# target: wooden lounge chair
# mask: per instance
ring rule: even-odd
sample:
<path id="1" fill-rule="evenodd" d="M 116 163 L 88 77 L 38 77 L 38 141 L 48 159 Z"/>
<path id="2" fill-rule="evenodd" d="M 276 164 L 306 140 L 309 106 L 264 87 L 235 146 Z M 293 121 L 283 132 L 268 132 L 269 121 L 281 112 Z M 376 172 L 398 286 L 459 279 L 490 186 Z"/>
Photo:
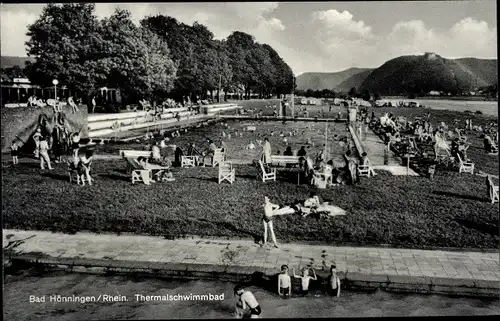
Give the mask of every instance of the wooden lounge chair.
<path id="1" fill-rule="evenodd" d="M 489 196 L 490 199 L 492 204 L 499 202 L 499 187 L 498 185 L 494 185 L 493 181 L 490 175 L 488 175 L 487 178 L 487 184 Z"/>
<path id="2" fill-rule="evenodd" d="M 311 183 L 315 185 L 319 188 L 325 188 L 333 184 L 333 176 L 332 172 L 333 168 L 331 166 L 327 165 L 328 166 L 325 166 L 323 171 L 315 171 Z"/>
<path id="3" fill-rule="evenodd" d="M 212 167 L 214 167 L 221 164 L 221 163 L 225 161 L 225 155 L 221 148 L 219 148 L 215 150 L 214 153 L 212 160 Z"/>
<path id="4" fill-rule="evenodd" d="M 359 165 L 358 165 L 357 169 L 359 178 L 360 177 L 368 177 L 376 175 L 372 167 L 371 161 L 368 159 L 366 159 L 365 164 Z"/>
<path id="5" fill-rule="evenodd" d="M 195 167 L 198 161 L 198 156 L 182 156 L 181 159 L 181 167 Z"/>
<path id="6" fill-rule="evenodd" d="M 219 165 L 218 182 L 219 184 L 225 180 L 229 182 L 231 185 L 235 180 L 235 170 L 232 166 L 232 162 L 221 162 Z"/>
<path id="7" fill-rule="evenodd" d="M 153 175 L 151 170 L 149 169 L 144 168 L 135 158 L 126 158 L 128 167 L 131 171 L 132 184 L 135 184 L 135 182 L 141 182 L 141 180 L 144 184 L 149 185 L 153 180 Z"/>
<path id="8" fill-rule="evenodd" d="M 268 180 L 276 181 L 276 169 L 274 168 L 268 172 L 266 169 L 262 160 L 259 160 L 258 171 L 258 179 L 264 181 L 262 182 L 270 181 Z"/>
<path id="9" fill-rule="evenodd" d="M 457 156 L 459 163 L 459 173 L 467 173 L 474 174 L 474 170 L 475 164 L 471 162 L 469 162 L 462 160 L 460 154 L 457 154 Z"/>

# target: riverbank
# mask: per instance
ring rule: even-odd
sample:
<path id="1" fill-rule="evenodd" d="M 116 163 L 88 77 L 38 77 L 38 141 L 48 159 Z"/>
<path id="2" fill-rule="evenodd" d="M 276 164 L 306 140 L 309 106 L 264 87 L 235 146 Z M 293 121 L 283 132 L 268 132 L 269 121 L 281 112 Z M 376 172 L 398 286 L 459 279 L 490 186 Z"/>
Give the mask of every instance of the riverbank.
<path id="1" fill-rule="evenodd" d="M 435 294 L 449 294 L 488 297 L 499 297 L 500 279 L 498 253 L 433 251 L 383 248 L 342 247 L 317 245 L 282 244 L 279 249 L 259 245 L 252 241 L 211 239 L 183 239 L 169 240 L 156 237 L 79 233 L 72 235 L 39 231 L 4 230 L 3 246 L 5 259 L 15 266 L 43 265 L 60 267 L 69 272 L 100 274 L 136 274 L 150 276 L 189 279 L 212 279 L 235 282 L 250 282 L 254 284 L 273 284 L 270 291 L 274 291 L 274 280 L 282 263 L 297 270 L 307 266 L 316 269 L 320 279 L 325 280 L 330 265 L 335 264 L 345 289 L 382 289 L 390 291 Z"/>

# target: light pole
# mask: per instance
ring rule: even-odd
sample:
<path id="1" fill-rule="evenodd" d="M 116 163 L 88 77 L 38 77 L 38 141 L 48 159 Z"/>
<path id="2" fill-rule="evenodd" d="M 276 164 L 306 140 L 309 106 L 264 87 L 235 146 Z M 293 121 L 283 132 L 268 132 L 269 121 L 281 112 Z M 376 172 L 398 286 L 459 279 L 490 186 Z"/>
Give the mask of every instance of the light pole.
<path id="1" fill-rule="evenodd" d="M 56 79 L 55 78 L 52 82 L 55 88 L 55 96 L 54 100 L 57 100 L 57 90 L 58 80 Z"/>

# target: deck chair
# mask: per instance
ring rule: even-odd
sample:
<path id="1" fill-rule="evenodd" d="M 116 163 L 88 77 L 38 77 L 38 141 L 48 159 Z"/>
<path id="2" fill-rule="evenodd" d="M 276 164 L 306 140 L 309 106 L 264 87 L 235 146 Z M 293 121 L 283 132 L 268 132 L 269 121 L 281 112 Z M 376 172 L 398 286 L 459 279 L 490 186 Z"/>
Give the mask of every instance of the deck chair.
<path id="1" fill-rule="evenodd" d="M 447 167 L 452 165 L 455 161 L 455 159 L 450 153 L 448 150 L 439 148 L 437 150 L 435 147 L 435 161 L 439 162 L 438 163 L 443 165 Z"/>
<path id="2" fill-rule="evenodd" d="M 225 181 L 225 180 L 229 182 L 231 185 L 235 180 L 235 170 L 232 166 L 232 162 L 223 162 L 219 164 L 218 183 L 221 184 L 221 182 Z"/>
<path id="3" fill-rule="evenodd" d="M 495 185 L 494 184 L 492 179 L 490 175 L 488 175 L 487 178 L 487 186 L 489 195 L 489 199 L 490 199 L 492 204 L 499 202 L 499 186 Z"/>
<path id="4" fill-rule="evenodd" d="M 131 172 L 132 184 L 135 184 L 135 182 L 142 182 L 147 185 L 150 185 L 153 180 L 152 174 L 152 170 L 146 169 L 134 158 L 126 158 L 129 169 L 130 168 Z"/>
<path id="5" fill-rule="evenodd" d="M 357 169 L 359 178 L 360 177 L 370 177 L 375 175 L 375 173 L 372 167 L 371 161 L 368 159 L 366 159 L 365 163 L 366 164 L 358 165 Z"/>
<path id="6" fill-rule="evenodd" d="M 181 167 L 195 167 L 197 163 L 198 159 L 198 156 L 182 156 L 181 159 Z"/>
<path id="7" fill-rule="evenodd" d="M 311 183 L 315 185 L 319 188 L 325 188 L 333 184 L 333 180 L 332 167 L 330 166 L 325 166 L 324 170 L 321 172 L 316 171 L 312 179 Z"/>
<path id="8" fill-rule="evenodd" d="M 467 173 L 474 174 L 474 170 L 475 164 L 471 162 L 463 161 L 459 153 L 457 156 L 459 163 L 459 173 Z"/>
<path id="9" fill-rule="evenodd" d="M 258 179 L 264 181 L 262 182 L 270 181 L 268 180 L 276 181 L 276 170 L 274 167 L 270 172 L 266 171 L 266 169 L 262 160 L 259 160 L 258 171 Z"/>
<path id="10" fill-rule="evenodd" d="M 212 167 L 214 167 L 221 164 L 221 163 L 225 161 L 225 158 L 224 153 L 221 148 L 219 148 L 215 150 L 214 153 L 212 160 Z"/>

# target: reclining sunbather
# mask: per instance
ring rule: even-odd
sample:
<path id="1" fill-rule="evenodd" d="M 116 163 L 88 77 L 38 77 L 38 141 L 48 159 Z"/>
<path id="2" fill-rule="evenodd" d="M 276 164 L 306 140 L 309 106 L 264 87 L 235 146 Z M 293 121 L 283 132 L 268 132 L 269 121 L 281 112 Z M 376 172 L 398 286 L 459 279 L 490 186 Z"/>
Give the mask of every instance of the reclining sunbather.
<path id="1" fill-rule="evenodd" d="M 304 201 L 304 206 L 297 205 L 303 218 L 311 214 L 315 214 L 316 213 L 321 214 L 325 214 L 328 216 L 334 216 L 345 215 L 346 211 L 337 206 L 331 205 L 327 202 L 320 203 L 319 197 L 312 191 L 310 198 Z"/>

